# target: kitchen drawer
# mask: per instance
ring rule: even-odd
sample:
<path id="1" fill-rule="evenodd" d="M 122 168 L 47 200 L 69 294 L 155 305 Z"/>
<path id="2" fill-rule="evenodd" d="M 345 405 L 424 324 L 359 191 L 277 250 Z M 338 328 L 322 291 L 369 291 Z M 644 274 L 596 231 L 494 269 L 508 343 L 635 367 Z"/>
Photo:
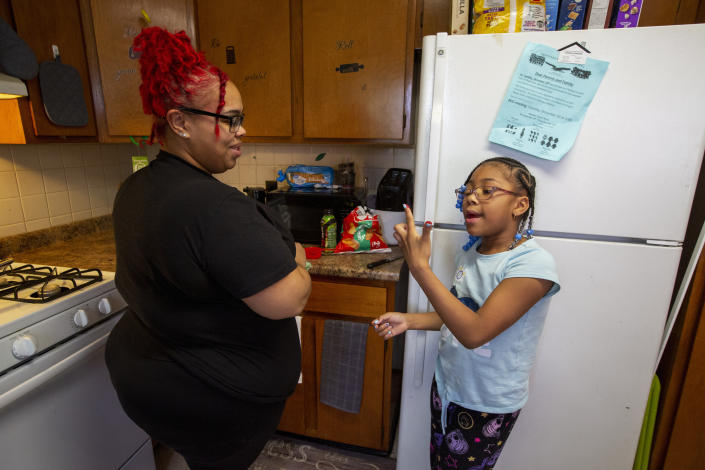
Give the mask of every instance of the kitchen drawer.
<path id="1" fill-rule="evenodd" d="M 313 280 L 312 285 L 312 291 L 305 309 L 306 311 L 362 317 L 372 319 L 387 311 L 387 289 L 383 287 L 327 282 Z"/>

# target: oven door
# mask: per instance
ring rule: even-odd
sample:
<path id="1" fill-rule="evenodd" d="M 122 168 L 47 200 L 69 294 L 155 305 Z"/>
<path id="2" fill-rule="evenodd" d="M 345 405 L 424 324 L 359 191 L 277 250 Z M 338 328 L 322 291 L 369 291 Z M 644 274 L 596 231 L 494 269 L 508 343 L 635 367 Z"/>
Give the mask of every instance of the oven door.
<path id="1" fill-rule="evenodd" d="M 154 470 L 154 461 L 148 435 L 135 425 L 123 412 L 111 383 L 104 360 L 105 345 L 109 333 L 122 314 L 118 314 L 65 343 L 50 350 L 0 377 L 0 453 L 4 468 L 31 470 L 123 469 L 138 470 Z"/>

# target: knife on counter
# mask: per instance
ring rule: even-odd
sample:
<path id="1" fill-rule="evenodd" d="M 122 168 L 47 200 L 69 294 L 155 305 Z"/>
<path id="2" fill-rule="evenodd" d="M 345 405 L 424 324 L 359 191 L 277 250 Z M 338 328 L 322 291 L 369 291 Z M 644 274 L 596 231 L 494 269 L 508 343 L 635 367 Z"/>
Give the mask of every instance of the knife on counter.
<path id="1" fill-rule="evenodd" d="M 386 258 L 373 262 L 367 264 L 367 268 L 370 269 L 374 268 L 378 266 L 398 260 L 403 258 L 403 256 L 398 256 L 396 257 Z"/>

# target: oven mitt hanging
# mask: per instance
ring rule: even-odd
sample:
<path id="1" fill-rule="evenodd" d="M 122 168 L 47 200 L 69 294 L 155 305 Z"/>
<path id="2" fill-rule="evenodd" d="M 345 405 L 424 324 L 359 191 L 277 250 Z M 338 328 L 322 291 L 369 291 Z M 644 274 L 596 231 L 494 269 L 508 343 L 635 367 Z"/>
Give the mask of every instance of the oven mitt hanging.
<path id="1" fill-rule="evenodd" d="M 0 70 L 9 75 L 25 80 L 29 80 L 35 77 L 38 72 L 38 65 L 36 56 L 26 42 L 20 38 L 7 22 L 0 18 L 0 45 Z"/>
<path id="2" fill-rule="evenodd" d="M 79 73 L 74 67 L 62 63 L 59 54 L 55 53 L 55 60 L 42 62 L 39 66 L 39 81 L 42 98 L 47 116 L 54 125 L 78 127 L 88 125 L 88 113 L 86 103 L 84 99 L 82 82 Z"/>

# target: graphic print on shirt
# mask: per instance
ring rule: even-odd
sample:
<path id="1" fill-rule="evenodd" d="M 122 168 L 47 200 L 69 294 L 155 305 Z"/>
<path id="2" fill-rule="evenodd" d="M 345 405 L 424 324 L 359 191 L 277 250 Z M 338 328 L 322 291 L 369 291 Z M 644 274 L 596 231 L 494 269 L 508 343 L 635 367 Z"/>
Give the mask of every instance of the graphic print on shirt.
<path id="1" fill-rule="evenodd" d="M 479 304 L 471 297 L 460 297 L 454 284 L 450 291 L 453 295 L 457 298 L 466 306 L 476 312 L 479 308 Z M 493 351 L 489 348 L 490 342 L 488 342 L 483 345 L 479 347 L 472 350 L 474 353 L 486 358 L 491 357 Z M 464 271 L 461 265 L 455 275 L 456 280 L 460 280 L 463 276 Z"/>

